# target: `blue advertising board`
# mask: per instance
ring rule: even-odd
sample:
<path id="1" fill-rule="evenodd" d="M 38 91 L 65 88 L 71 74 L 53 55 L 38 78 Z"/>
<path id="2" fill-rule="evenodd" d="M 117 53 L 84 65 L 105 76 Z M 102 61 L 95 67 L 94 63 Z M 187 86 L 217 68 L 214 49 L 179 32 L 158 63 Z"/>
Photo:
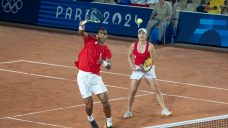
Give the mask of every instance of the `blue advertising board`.
<path id="1" fill-rule="evenodd" d="M 40 0 L 0 0 L 1 4 L 0 9 L 0 20 L 5 21 L 11 22 L 15 22 L 29 24 L 34 24 L 34 26 L 37 22 L 37 17 L 39 12 Z"/>
<path id="2" fill-rule="evenodd" d="M 99 10 L 102 14 L 105 20 L 98 24 L 94 23 L 87 23 L 86 27 L 86 31 L 95 32 L 101 27 L 105 27 L 107 30 L 109 34 L 116 35 L 136 37 L 137 36 L 137 32 L 138 26 L 136 23 L 136 19 L 141 17 L 144 21 L 141 25 L 140 27 L 146 27 L 147 21 L 148 21 L 152 11 L 151 9 L 145 8 L 132 7 L 128 6 L 115 5 L 96 3 L 92 3 L 80 2 L 72 0 L 41 0 L 41 4 L 40 9 L 38 20 L 38 25 L 59 28 L 74 30 L 77 30 L 79 25 L 79 21 L 83 20 L 85 19 L 86 11 L 91 8 L 95 8 Z"/>
<path id="3" fill-rule="evenodd" d="M 216 15 L 200 13 L 180 12 L 179 16 L 179 20 L 177 34 L 177 41 L 182 42 L 194 44 L 204 45 L 224 47 L 228 47 L 228 16 L 220 15 Z"/>

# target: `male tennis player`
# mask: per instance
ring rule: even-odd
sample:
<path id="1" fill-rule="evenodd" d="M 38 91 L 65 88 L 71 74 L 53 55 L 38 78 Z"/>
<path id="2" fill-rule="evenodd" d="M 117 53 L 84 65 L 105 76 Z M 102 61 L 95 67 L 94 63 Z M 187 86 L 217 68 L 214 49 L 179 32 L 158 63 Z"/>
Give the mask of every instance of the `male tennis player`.
<path id="1" fill-rule="evenodd" d="M 131 45 L 129 49 L 128 58 L 129 63 L 132 70 L 132 73 L 130 77 L 131 81 L 131 86 L 129 95 L 128 100 L 128 106 L 127 110 L 124 115 L 124 118 L 129 118 L 133 116 L 132 110 L 132 106 L 134 101 L 134 97 L 136 93 L 142 78 L 146 78 L 145 79 L 147 83 L 151 88 L 154 92 L 156 98 L 158 102 L 162 108 L 161 114 L 166 116 L 171 115 L 171 113 L 166 107 L 164 103 L 163 97 L 158 86 L 158 84 L 156 80 L 155 67 L 154 63 L 155 57 L 154 59 L 155 53 L 155 49 L 153 45 L 154 44 L 151 44 L 146 40 L 147 36 L 147 30 L 144 28 L 140 28 L 138 31 L 138 41 L 137 41 L 132 44 Z M 145 72 L 141 67 L 141 66 L 146 58 L 149 58 L 147 57 L 151 57 L 153 61 L 152 62 L 152 67 L 149 71 Z"/>
<path id="2" fill-rule="evenodd" d="M 112 54 L 110 50 L 107 45 L 104 44 L 107 38 L 107 33 L 106 29 L 102 28 L 99 29 L 96 38 L 92 36 L 85 32 L 85 24 L 81 21 L 79 25 L 79 34 L 83 37 L 84 41 L 84 46 L 81 50 L 78 56 L 78 60 L 74 63 L 79 70 L 77 76 L 77 81 L 80 92 L 85 104 L 86 108 L 86 113 L 88 117 L 88 120 L 93 128 L 99 128 L 99 126 L 93 114 L 93 103 L 92 94 L 94 94 L 98 97 L 101 102 L 103 106 L 103 110 L 106 117 L 107 122 L 106 120 L 105 128 L 112 128 L 112 124 L 111 109 L 110 105 L 108 101 L 108 96 L 107 89 L 103 82 L 99 72 L 100 72 L 100 67 L 102 66 L 109 70 L 111 69 L 111 61 Z"/>

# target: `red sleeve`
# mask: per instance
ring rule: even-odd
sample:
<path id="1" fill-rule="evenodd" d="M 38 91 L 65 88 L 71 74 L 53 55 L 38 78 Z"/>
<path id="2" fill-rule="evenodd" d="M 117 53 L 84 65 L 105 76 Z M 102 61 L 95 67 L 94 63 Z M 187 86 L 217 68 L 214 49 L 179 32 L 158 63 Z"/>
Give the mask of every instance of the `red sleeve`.
<path id="1" fill-rule="evenodd" d="M 112 58 L 112 54 L 110 49 L 106 46 L 105 49 L 105 56 L 106 54 L 105 59 L 111 59 Z"/>
<path id="2" fill-rule="evenodd" d="M 86 44 L 91 42 L 95 42 L 96 40 L 93 36 L 89 35 L 85 38 L 84 39 L 84 43 Z"/>

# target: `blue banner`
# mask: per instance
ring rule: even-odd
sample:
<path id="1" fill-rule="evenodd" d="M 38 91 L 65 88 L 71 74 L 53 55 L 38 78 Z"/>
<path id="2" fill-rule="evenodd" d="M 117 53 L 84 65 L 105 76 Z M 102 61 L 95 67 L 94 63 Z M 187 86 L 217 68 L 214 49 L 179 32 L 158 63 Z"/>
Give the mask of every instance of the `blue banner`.
<path id="1" fill-rule="evenodd" d="M 34 26 L 37 22 L 37 17 L 39 12 L 40 0 L 0 0 L 1 4 L 0 9 L 0 20 L 4 21 L 15 22 L 29 24 L 34 24 Z"/>
<path id="2" fill-rule="evenodd" d="M 178 29 L 177 34 L 177 41 L 182 42 L 194 44 L 204 45 L 224 47 L 228 47 L 228 17 L 223 15 L 217 15 L 198 13 L 180 12 L 179 17 Z"/>
<path id="3" fill-rule="evenodd" d="M 146 27 L 146 25 L 148 21 L 151 14 L 152 10 L 147 8 L 132 7 L 128 6 L 115 5 L 96 3 L 91 3 L 79 2 L 71 0 L 41 0 L 40 13 L 39 11 L 38 25 L 59 28 L 74 30 L 78 30 L 79 21 L 83 20 L 85 19 L 86 11 L 91 8 L 95 8 L 99 10 L 102 14 L 104 18 L 104 21 L 98 24 L 94 23 L 87 23 L 86 27 L 86 31 L 95 32 L 101 27 L 105 27 L 107 29 L 108 33 L 114 35 L 137 37 L 137 33 L 138 25 L 136 24 L 136 20 L 137 18 L 141 18 L 144 20 L 140 27 Z"/>

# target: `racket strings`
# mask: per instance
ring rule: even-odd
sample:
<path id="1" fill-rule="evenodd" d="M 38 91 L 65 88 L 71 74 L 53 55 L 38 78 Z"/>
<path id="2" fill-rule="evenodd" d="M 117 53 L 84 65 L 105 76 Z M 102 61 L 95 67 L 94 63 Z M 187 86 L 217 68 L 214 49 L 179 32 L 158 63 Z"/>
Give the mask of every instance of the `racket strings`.
<path id="1" fill-rule="evenodd" d="M 152 65 L 152 59 L 151 58 L 147 58 L 144 62 L 142 66 L 143 70 L 145 71 L 149 71 L 151 69 Z"/>
<path id="2" fill-rule="evenodd" d="M 86 20 L 92 22 L 98 23 L 101 22 L 102 18 L 103 19 L 102 15 L 99 10 L 95 9 L 90 9 L 92 10 L 89 10 L 88 14 L 87 12 Z"/>

